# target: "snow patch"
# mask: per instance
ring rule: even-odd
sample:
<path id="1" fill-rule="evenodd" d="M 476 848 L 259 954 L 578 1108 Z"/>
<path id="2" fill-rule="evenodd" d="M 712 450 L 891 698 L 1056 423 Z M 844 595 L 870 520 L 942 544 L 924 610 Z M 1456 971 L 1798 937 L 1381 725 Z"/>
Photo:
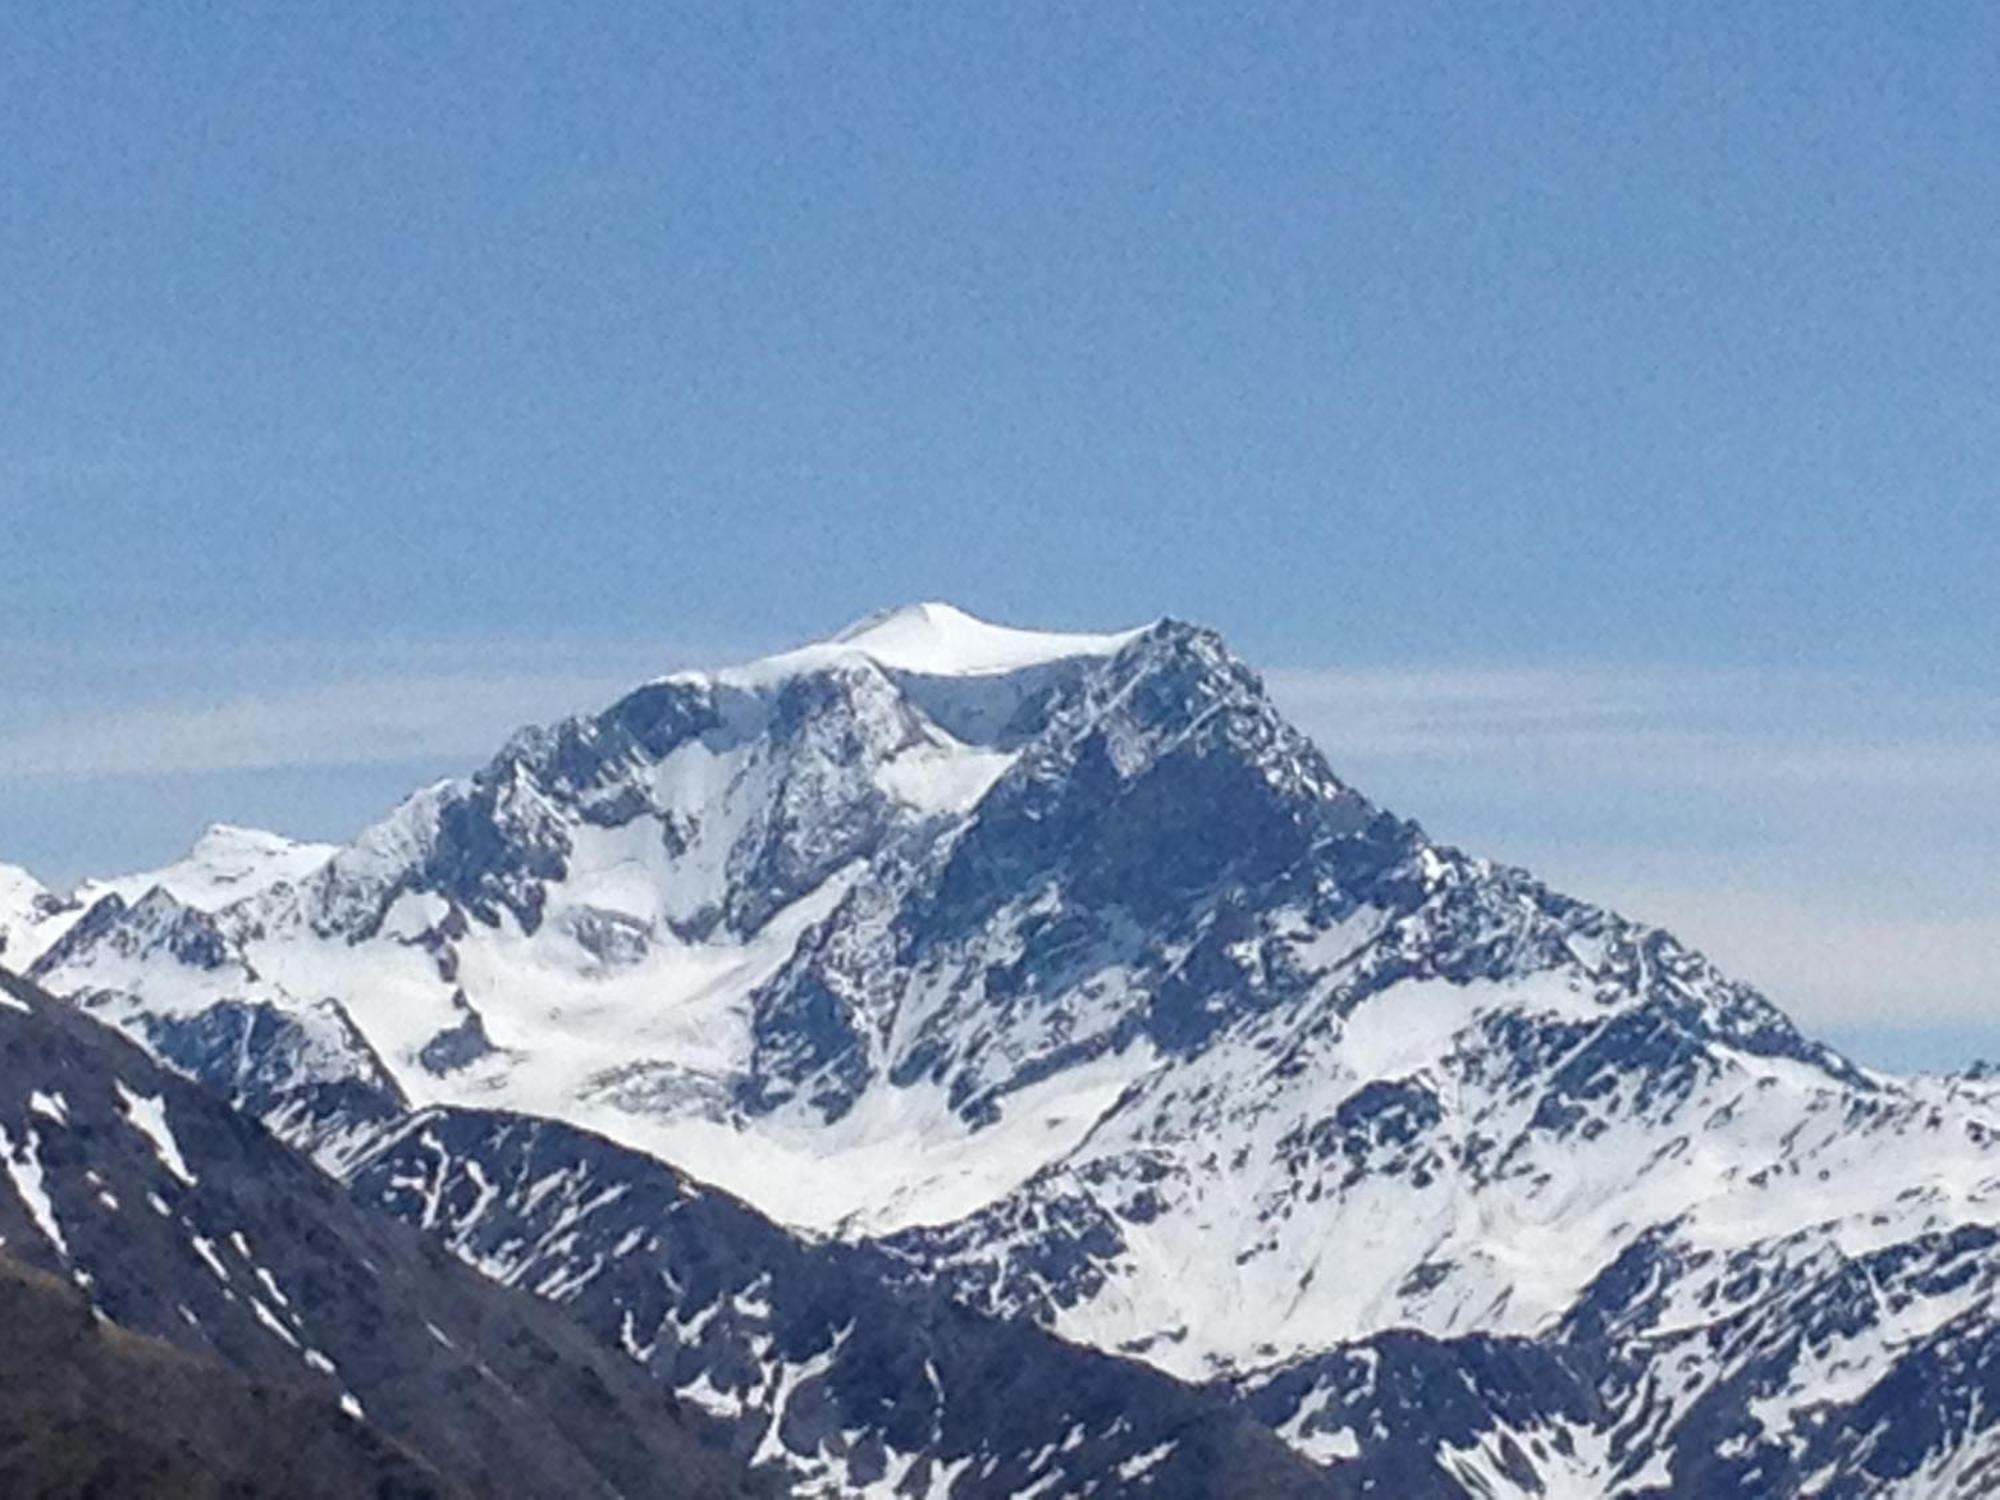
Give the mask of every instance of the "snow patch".
<path id="1" fill-rule="evenodd" d="M 128 1120 L 150 1141 L 157 1158 L 168 1171 L 186 1185 L 195 1186 L 198 1180 L 187 1165 L 169 1125 L 163 1096 L 147 1097 L 134 1092 L 120 1080 L 113 1080 Z"/>
<path id="2" fill-rule="evenodd" d="M 47 1191 L 46 1177 L 39 1155 L 39 1143 L 33 1130 L 29 1129 L 18 1147 L 4 1128 L 0 1126 L 0 1157 L 17 1192 L 37 1227 L 62 1257 L 68 1259 L 69 1249 L 55 1215 L 53 1203 Z"/>

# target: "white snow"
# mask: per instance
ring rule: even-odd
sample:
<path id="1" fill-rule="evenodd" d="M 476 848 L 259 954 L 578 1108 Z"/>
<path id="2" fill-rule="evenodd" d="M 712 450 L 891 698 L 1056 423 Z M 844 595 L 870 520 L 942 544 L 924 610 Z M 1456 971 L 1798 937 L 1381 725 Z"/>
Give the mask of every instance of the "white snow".
<path id="1" fill-rule="evenodd" d="M 1357 1457 L 1360 1451 L 1358 1436 L 1349 1428 L 1311 1428 L 1312 1424 L 1330 1402 L 1333 1392 L 1329 1386 L 1321 1385 L 1314 1388 L 1299 1405 L 1290 1417 L 1275 1429 L 1279 1437 L 1309 1460 L 1323 1466 Z"/>
<path id="2" fill-rule="evenodd" d="M 713 1384 L 710 1371 L 704 1368 L 690 1383 L 675 1388 L 676 1395 L 690 1401 L 712 1415 L 730 1420 L 741 1415 L 745 1409 L 746 1404 L 742 1395 L 734 1391 L 723 1392 Z"/>
<path id="3" fill-rule="evenodd" d="M 61 1256 L 68 1258 L 68 1246 L 57 1220 L 47 1188 L 46 1175 L 39 1156 L 39 1142 L 31 1127 L 18 1147 L 4 1128 L 0 1126 L 0 1163 L 4 1165 L 16 1191 L 37 1227 Z"/>
<path id="4" fill-rule="evenodd" d="M 218 823 L 208 827 L 183 859 L 161 868 L 114 878 L 88 881 L 76 888 L 75 897 L 85 909 L 107 894 L 116 893 L 128 902 L 135 902 L 157 887 L 165 890 L 179 901 L 201 910 L 210 910 L 283 881 L 294 883 L 304 879 L 338 852 L 339 845 L 295 841 L 267 831 Z"/>
<path id="5" fill-rule="evenodd" d="M 228 1284 L 232 1279 L 229 1272 L 217 1253 L 212 1241 L 202 1235 L 190 1235 L 190 1243 L 218 1280 Z"/>
<path id="6" fill-rule="evenodd" d="M 1177 1445 L 1175 1440 L 1169 1440 L 1151 1449 L 1146 1450 L 1115 1466 L 1116 1472 L 1120 1478 L 1128 1482 L 1136 1481 L 1166 1460 L 1172 1453 Z"/>
<path id="7" fill-rule="evenodd" d="M 76 913 L 51 913 L 45 909 L 52 895 L 32 874 L 18 866 L 0 862 L 0 965 L 17 972 L 25 971 L 65 929 Z M 0 1003 L 26 1009 L 11 997 L 0 993 Z"/>
<path id="8" fill-rule="evenodd" d="M 944 602 L 924 602 L 882 612 L 848 626 L 829 639 L 721 675 L 745 682 L 760 682 L 815 669 L 843 656 L 862 655 L 892 670 L 930 676 L 981 676 L 1022 670 L 1073 657 L 1100 657 L 1114 654 L 1146 628 L 1103 634 L 1070 634 L 1017 629 L 988 623 Z"/>
<path id="9" fill-rule="evenodd" d="M 274 1302 L 280 1306 L 289 1308 L 291 1304 L 290 1299 L 284 1292 L 272 1273 L 265 1266 L 257 1265 L 254 1269 L 255 1274 Z M 249 1254 L 247 1248 L 241 1251 L 247 1258 Z"/>
<path id="10" fill-rule="evenodd" d="M 301 1348 L 296 1335 L 262 1301 L 253 1295 L 248 1298 L 252 1310 L 260 1324 L 289 1346 L 296 1350 Z"/>
<path id="11" fill-rule="evenodd" d="M 886 791 L 908 806 L 928 814 L 960 813 L 976 805 L 1017 758 L 1011 754 L 965 746 L 940 734 L 938 743 L 913 749 L 883 764 L 876 778 Z"/>
<path id="12" fill-rule="evenodd" d="M 198 1180 L 186 1164 L 168 1122 L 165 1102 L 162 1096 L 147 1097 L 128 1089 L 122 1080 L 113 1080 L 128 1120 L 149 1140 L 157 1158 L 170 1173 L 189 1186 L 195 1186 Z"/>
<path id="13" fill-rule="evenodd" d="M 36 899 L 47 894 L 46 888 L 29 871 L 15 864 L 0 862 L 0 914 L 11 915 L 17 912 L 25 913 Z"/>
<path id="14" fill-rule="evenodd" d="M 787 1407 L 795 1391 L 801 1386 L 824 1375 L 832 1366 L 851 1329 L 843 1329 L 828 1347 L 801 1363 L 782 1363 L 777 1370 L 775 1384 L 768 1401 L 769 1417 L 758 1445 L 748 1462 L 751 1469 L 788 1457 L 789 1453 L 782 1440 L 781 1431 Z"/>
<path id="15" fill-rule="evenodd" d="M 873 781 L 912 819 L 963 815 L 1013 763 L 1013 755 L 960 741 L 925 718 L 881 670 L 979 679 L 1120 648 L 1138 632 L 1073 635 L 1003 629 L 942 605 L 919 605 L 873 618 L 817 645 L 713 677 L 737 691 L 735 741 L 694 740 L 645 771 L 642 783 L 659 811 L 689 830 L 687 846 L 671 853 L 651 818 L 608 829 L 573 817 L 521 784 L 523 815 L 560 820 L 569 869 L 532 934 L 505 915 L 497 928 L 478 925 L 454 943 L 457 973 L 447 981 L 417 939 L 446 914 L 435 895 L 406 893 L 386 915 L 378 942 L 351 944 L 333 923 L 332 893 L 386 890 L 431 847 L 441 806 L 463 786 L 449 781 L 424 789 L 345 851 L 218 825 L 178 865 L 85 887 L 159 905 L 163 927 L 187 909 L 219 913 L 223 930 L 240 935 L 238 955 L 214 970 L 177 965 L 146 946 L 101 944 L 50 981 L 89 992 L 101 1017 L 136 1029 L 145 1014 L 197 1015 L 222 1000 L 264 1000 L 296 1018 L 314 1041 L 306 1062 L 317 1077 L 353 1076 L 367 1063 L 332 1016 L 303 997 L 335 996 L 413 1102 L 497 1105 L 563 1117 L 730 1181 L 793 1222 L 829 1226 L 845 1218 L 884 1227 L 951 1217 L 1008 1190 L 1080 1136 L 1127 1079 L 1115 1066 L 1063 1079 L 1006 1103 L 1002 1124 L 976 1141 L 929 1086 L 872 1098 L 829 1139 L 787 1115 L 760 1142 L 730 1117 L 730 1088 L 751 1058 L 749 999 L 850 889 L 860 867 L 842 870 L 743 939 L 719 928 L 692 942 L 675 929 L 701 923 L 734 888 L 740 849 L 761 835 L 777 797 L 843 774 L 845 750 L 802 749 L 832 759 L 775 764 L 758 734 L 765 691 L 804 671 L 847 671 L 856 731 L 871 747 L 857 786 Z M 442 1077 L 420 1062 L 427 1043 L 466 1021 L 462 989 L 495 1050 Z"/>

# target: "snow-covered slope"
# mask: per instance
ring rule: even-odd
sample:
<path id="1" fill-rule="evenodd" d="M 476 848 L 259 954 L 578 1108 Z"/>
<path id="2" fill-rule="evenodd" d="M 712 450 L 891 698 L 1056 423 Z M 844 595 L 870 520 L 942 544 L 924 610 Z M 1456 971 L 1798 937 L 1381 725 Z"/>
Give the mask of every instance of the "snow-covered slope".
<path id="1" fill-rule="evenodd" d="M 0 863 L 0 965 L 24 970 L 55 940 L 82 906 L 66 901 L 45 887 L 27 871 L 16 865 Z"/>
<path id="2" fill-rule="evenodd" d="M 1693 1277 L 1734 1256 L 1778 1269 L 1800 1234 L 1847 1258 L 1924 1245 L 2000 1223 L 2000 1141 L 1985 1092 L 1871 1075 L 1804 1037 L 1769 1003 L 1660 931 L 1548 890 L 1526 874 L 1438 845 L 1343 782 L 1211 633 L 1173 621 L 1104 637 L 1012 632 L 925 604 L 746 668 L 660 678 L 597 715 L 518 735 L 475 777 L 427 788 L 346 849 L 249 877 L 252 888 L 113 891 L 42 957 L 35 971 L 350 1170 L 383 1122 L 408 1106 L 501 1106 L 579 1124 L 713 1180 L 801 1230 L 871 1242 L 896 1280 L 1239 1391 L 1316 1462 L 1368 1465 L 1370 1443 L 1322 1420 L 1359 1393 L 1312 1383 L 1394 1338 L 1424 1340 L 1426 1367 L 1472 1370 L 1497 1347 L 1551 1370 L 1532 1418 L 1490 1394 L 1458 1428 L 1420 1434 L 1464 1484 L 1570 1483 L 1586 1494 L 1674 1475 L 1709 1428 L 1688 1416 L 1742 1371 L 1718 1357 L 1665 1405 L 1638 1350 L 1716 1334 L 1722 1304 Z M 1812 1450 L 1817 1352 L 1777 1360 L 1804 1395 L 1759 1397 L 1738 1452 Z M 1643 1306 L 1582 1323 L 1643 1245 L 1656 1248 L 1660 1298 L 1693 1298 L 1664 1326 Z M 1884 1314 L 1866 1376 L 1931 1325 Z M 1984 1416 L 1937 1444 L 1936 1462 L 1964 1462 Z"/>
<path id="3" fill-rule="evenodd" d="M 302 879 L 335 855 L 340 846 L 292 840 L 266 831 L 216 823 L 207 829 L 184 858 L 160 869 L 106 879 L 86 881 L 73 893 L 73 900 L 87 908 L 106 895 L 117 894 L 130 903 L 158 888 L 188 905 L 212 910 L 277 884 Z"/>

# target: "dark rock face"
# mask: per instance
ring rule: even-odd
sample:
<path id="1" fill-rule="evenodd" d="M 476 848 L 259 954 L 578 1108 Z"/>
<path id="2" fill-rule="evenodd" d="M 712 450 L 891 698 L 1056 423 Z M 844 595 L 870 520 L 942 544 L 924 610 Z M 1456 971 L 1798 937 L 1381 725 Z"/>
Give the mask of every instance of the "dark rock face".
<path id="1" fill-rule="evenodd" d="M 327 1130 L 389 1121 L 407 1109 L 407 1101 L 340 1007 L 328 1000 L 319 1009 L 344 1046 L 365 1065 L 349 1078 L 326 1078 L 317 1052 L 324 1044 L 306 1031 L 297 1018 L 267 1003 L 225 1001 L 189 1017 L 147 1015 L 138 1022 L 155 1057 L 223 1094 L 233 1106 L 277 1128 L 310 1137 Z M 88 1011 L 91 996 L 76 997 Z"/>
<path id="2" fill-rule="evenodd" d="M 1024 889 L 1055 881 L 1077 910 L 1099 914 L 1121 910 L 1152 933 L 1183 920 L 1190 904 L 1223 889 L 1261 890 L 1296 879 L 1302 862 L 1317 849 L 1338 850 L 1345 874 L 1355 882 L 1406 852 L 1412 829 L 1384 816 L 1334 778 L 1315 749 L 1273 711 L 1253 673 L 1230 657 L 1211 633 L 1165 623 L 1052 703 L 1047 728 L 984 801 L 927 895 L 918 899 L 906 930 L 906 957 L 965 937 Z"/>
<path id="3" fill-rule="evenodd" d="M 131 906 L 113 893 L 96 902 L 39 961 L 39 965 L 55 968 L 74 955 L 102 945 L 125 957 L 154 952 L 176 963 L 201 971 L 222 968 L 232 957 L 227 943 L 211 915 L 185 907 L 164 891 L 156 889 Z"/>
<path id="4" fill-rule="evenodd" d="M 467 1067 L 496 1051 L 487 1035 L 482 1017 L 464 998 L 462 989 L 455 995 L 462 1018 L 457 1025 L 434 1035 L 419 1052 L 418 1061 L 427 1070 L 440 1076 Z"/>
<path id="5" fill-rule="evenodd" d="M 18 1270 L 0 1288 L 30 1310 L 10 1326 L 9 1360 L 24 1359 L 23 1333 L 59 1344 L 66 1361 L 34 1397 L 81 1442 L 100 1442 L 119 1484 L 165 1440 L 173 1445 L 159 1472 L 198 1491 L 250 1472 L 260 1493 L 293 1492 L 284 1478 L 308 1457 L 325 1470 L 301 1479 L 299 1493 L 332 1493 L 335 1480 L 365 1485 L 346 1494 L 723 1495 L 746 1492 L 742 1470 L 717 1451 L 710 1426 L 537 1300 L 489 1284 L 404 1227 L 366 1210 L 252 1119 L 153 1064 L 132 1045 L 31 986 L 0 973 L 0 1229 L 9 1255 L 81 1290 L 104 1329 L 81 1334 L 74 1305 Z M 0 1457 L 44 1473 L 89 1474 L 88 1464 L 58 1443 Z M 222 1418 L 260 1413 L 253 1432 L 232 1434 Z M 35 1409 L 26 1395 L 3 1403 L 11 1414 Z M 272 1448 L 280 1438 L 300 1444 L 289 1459 Z M 197 1410 L 197 1392 L 213 1395 L 214 1411 Z"/>
<path id="6" fill-rule="evenodd" d="M 1411 856 L 1422 835 L 1342 785 L 1309 742 L 1279 717 L 1256 678 L 1208 632 L 1167 621 L 1094 670 L 1051 679 L 1034 737 L 942 850 L 879 860 L 880 888 L 859 889 L 758 999 L 758 1054 L 746 1101 L 769 1109 L 806 1087 L 830 1120 L 839 1117 L 877 1071 L 875 1035 L 914 978 L 958 966 L 1001 927 L 1013 929 L 1008 960 L 936 1013 L 893 1066 L 895 1079 L 933 1076 L 974 1116 L 1021 1087 L 1146 1035 L 1168 1053 L 1190 1054 L 1245 1015 L 1296 994 L 1307 976 L 1291 974 L 1250 990 L 1225 950 L 1258 932 L 1258 915 L 1284 905 L 1329 918 L 1382 895 L 1388 871 Z M 1087 974 L 1116 962 L 1131 966 L 1151 1003 L 1094 1035 L 1079 1035 L 1072 1015 L 1049 1003 Z M 993 1027 L 1013 1034 L 1018 1048 L 966 1067 L 967 1038 Z M 895 910 L 880 940 L 849 940 L 886 903 Z"/>
<path id="7" fill-rule="evenodd" d="M 1340 1470 L 1364 1493 L 1449 1497 L 1468 1494 L 1466 1476 L 1447 1457 L 1453 1450 L 1473 1451 L 1495 1430 L 1510 1434 L 1494 1445 L 1494 1468 L 1519 1494 L 1535 1493 L 1552 1458 L 1558 1462 L 1574 1450 L 1571 1430 L 1586 1431 L 1604 1416 L 1594 1391 L 1567 1362 L 1562 1351 L 1533 1341 L 1472 1337 L 1448 1340 L 1401 1332 L 1381 1335 L 1240 1383 L 1236 1388 L 1251 1410 L 1273 1426 L 1287 1429 L 1302 1447 L 1339 1455 Z"/>
<path id="8" fill-rule="evenodd" d="M 528 932 L 540 925 L 544 884 L 564 878 L 570 847 L 562 828 L 523 789 L 546 791 L 581 809 L 589 823 L 618 827 L 650 811 L 627 774 L 634 764 L 659 760 L 682 744 L 722 727 L 713 695 L 705 686 L 668 682 L 641 688 L 596 717 L 517 735 L 460 795 L 446 799 L 439 809 L 437 833 L 424 861 L 403 885 L 384 895 L 382 911 L 405 889 L 435 892 L 478 920 L 492 924 L 504 909 Z"/>
<path id="9" fill-rule="evenodd" d="M 593 794 L 609 790 L 614 798 L 622 798 L 629 784 L 623 774 L 634 761 L 658 761 L 689 741 L 721 729 L 723 721 L 712 690 L 704 683 L 671 681 L 650 684 L 627 695 L 595 718 L 570 720 L 548 731 L 529 731 L 517 736 L 485 774 L 488 780 L 499 780 L 499 767 L 510 761 L 530 766 L 550 789 L 596 806 Z"/>
<path id="10" fill-rule="evenodd" d="M 1287 1134 L 1280 1144 L 1299 1176 L 1337 1176 L 1340 1186 L 1350 1186 L 1372 1172 L 1391 1176 L 1409 1172 L 1422 1187 L 1442 1164 L 1424 1142 L 1426 1135 L 1443 1118 L 1438 1098 L 1430 1088 L 1408 1081 L 1375 1081 L 1343 1100 L 1332 1115 Z"/>

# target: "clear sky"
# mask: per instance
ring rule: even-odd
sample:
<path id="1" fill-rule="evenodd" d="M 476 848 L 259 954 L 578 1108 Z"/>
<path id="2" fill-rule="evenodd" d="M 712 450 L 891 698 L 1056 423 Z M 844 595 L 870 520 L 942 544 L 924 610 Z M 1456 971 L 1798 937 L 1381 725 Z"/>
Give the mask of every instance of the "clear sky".
<path id="1" fill-rule="evenodd" d="M 1282 683 L 1345 771 L 1442 832 L 1681 926 L 1796 1010 L 1890 1056 L 2000 1035 L 2000 660 L 1992 628 L 2000 588 L 2000 12 L 1987 5 L 1393 5 L 23 6 L 11 12 L 0 77 L 0 852 L 60 877 L 163 857 L 212 817 L 346 833 L 419 777 L 472 763 L 507 721 L 589 703 L 637 674 L 810 637 L 883 604 L 939 596 L 1007 621 L 1098 627 L 1172 613 L 1213 623 Z"/>

